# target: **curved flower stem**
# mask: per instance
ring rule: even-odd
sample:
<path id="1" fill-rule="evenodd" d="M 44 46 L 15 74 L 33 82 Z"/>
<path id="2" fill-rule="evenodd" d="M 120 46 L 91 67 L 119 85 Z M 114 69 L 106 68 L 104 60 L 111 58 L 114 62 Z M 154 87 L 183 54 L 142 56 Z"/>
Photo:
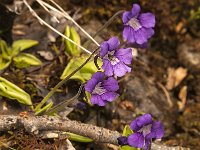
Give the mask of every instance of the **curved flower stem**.
<path id="1" fill-rule="evenodd" d="M 44 98 L 36 107 L 35 110 L 36 113 L 40 108 L 41 110 L 41 108 L 51 96 L 55 93 L 58 88 L 59 88 L 67 81 L 78 71 L 86 64 L 87 64 L 87 63 L 92 57 L 99 48 L 99 47 L 93 51 L 91 55 L 87 58 L 83 64 L 77 68 L 71 73 L 57 84 Z"/>
<path id="2" fill-rule="evenodd" d="M 95 37 L 102 31 L 110 25 L 116 17 L 124 12 L 124 10 L 121 10 L 117 12 L 103 25 L 98 31 L 97 31 L 93 37 Z"/>
<path id="3" fill-rule="evenodd" d="M 45 115 L 53 115 L 51 114 L 56 113 L 61 110 L 65 107 L 72 103 L 74 103 L 75 100 L 77 100 L 81 93 L 82 89 L 84 85 L 83 83 L 79 88 L 79 89 L 76 95 L 69 99 L 63 101 L 47 111 L 46 113 L 45 111 Z"/>
<path id="4" fill-rule="evenodd" d="M 117 12 L 102 26 L 93 36 L 93 38 L 94 38 L 106 28 L 111 24 L 116 17 L 124 12 L 126 10 L 121 10 Z M 89 39 L 82 45 L 87 46 L 90 44 L 91 40 Z"/>

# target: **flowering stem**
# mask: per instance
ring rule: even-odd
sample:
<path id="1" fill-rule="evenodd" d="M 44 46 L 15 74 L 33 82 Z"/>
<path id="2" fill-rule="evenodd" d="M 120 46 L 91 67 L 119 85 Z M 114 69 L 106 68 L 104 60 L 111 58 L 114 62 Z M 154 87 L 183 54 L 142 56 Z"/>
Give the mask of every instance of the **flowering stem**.
<path id="1" fill-rule="evenodd" d="M 124 12 L 124 10 L 121 10 L 119 11 L 112 16 L 101 28 L 97 31 L 93 37 L 95 37 L 102 31 L 110 25 L 116 17 Z"/>
<path id="2" fill-rule="evenodd" d="M 84 85 L 83 83 L 79 88 L 78 93 L 73 97 L 69 99 L 63 101 L 52 108 L 46 112 L 45 113 L 46 115 L 50 115 L 57 112 L 61 110 L 66 106 L 67 106 L 71 103 L 75 103 L 73 102 L 78 99 L 78 98 L 81 93 L 82 89 Z"/>
<path id="3" fill-rule="evenodd" d="M 121 10 L 119 11 L 112 16 L 98 31 L 93 35 L 93 39 L 94 38 L 106 28 L 111 24 L 116 17 L 124 12 L 124 10 Z M 90 44 L 91 40 L 89 39 L 82 45 L 87 46 Z"/>
<path id="4" fill-rule="evenodd" d="M 84 63 L 77 68 L 71 73 L 62 80 L 48 93 L 40 103 L 36 106 L 35 111 L 36 113 L 40 108 L 41 110 L 41 108 L 46 102 L 57 90 L 59 88 L 67 81 L 78 71 L 86 64 L 87 64 L 87 63 L 92 57 L 99 48 L 98 46 L 98 48 L 94 50 L 90 56 L 86 59 Z"/>

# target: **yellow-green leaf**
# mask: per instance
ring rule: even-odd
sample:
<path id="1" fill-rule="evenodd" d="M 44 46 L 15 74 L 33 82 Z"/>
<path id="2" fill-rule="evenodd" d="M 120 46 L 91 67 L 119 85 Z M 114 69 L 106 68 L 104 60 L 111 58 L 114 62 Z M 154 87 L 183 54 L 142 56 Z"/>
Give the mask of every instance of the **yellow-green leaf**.
<path id="1" fill-rule="evenodd" d="M 6 68 L 10 65 L 11 61 L 11 60 L 4 59 L 4 58 L 0 56 L 0 70 L 2 70 Z"/>
<path id="2" fill-rule="evenodd" d="M 28 67 L 32 65 L 34 66 L 38 66 L 42 64 L 42 62 L 37 58 L 33 55 L 26 53 L 20 53 L 20 54 L 14 57 L 13 59 L 15 63 L 15 65 L 19 68 Z"/>
<path id="3" fill-rule="evenodd" d="M 126 125 L 123 130 L 122 136 L 130 136 L 128 135 L 133 134 L 133 132 L 130 127 L 129 125 Z M 120 146 L 120 150 L 141 150 L 139 148 L 135 148 L 127 145 L 123 146 Z"/>
<path id="4" fill-rule="evenodd" d="M 66 26 L 65 35 L 71 39 L 72 40 L 79 45 L 81 44 L 80 37 L 78 33 L 76 31 L 74 27 L 72 27 Z M 73 56 L 80 56 L 81 51 L 80 51 L 79 47 L 78 47 L 74 44 L 67 40 L 65 40 L 66 47 L 66 51 L 68 55 Z"/>
<path id="5" fill-rule="evenodd" d="M 83 142 L 88 143 L 89 142 L 93 142 L 93 140 L 87 137 L 86 137 L 72 133 L 68 132 L 63 132 L 66 133 L 68 135 L 68 139 L 74 141 L 79 142 Z"/>
<path id="6" fill-rule="evenodd" d="M 76 58 L 72 59 L 71 59 L 64 70 L 60 78 L 63 79 L 67 76 L 77 68 L 80 66 L 82 61 L 79 59 L 74 59 Z M 78 74 L 80 74 L 79 70 L 75 75 Z"/>
<path id="7" fill-rule="evenodd" d="M 15 54 L 18 54 L 19 52 L 34 46 L 38 44 L 38 41 L 34 40 L 25 39 L 21 39 L 21 40 L 14 41 L 12 46 L 12 50 L 13 50 Z"/>
<path id="8" fill-rule="evenodd" d="M 91 61 L 90 61 L 79 71 L 82 73 L 92 73 L 92 74 L 96 72 L 97 70 L 97 69 L 94 63 L 93 59 L 92 57 Z M 97 62 L 99 66 L 102 66 L 102 62 L 99 58 L 97 61 Z M 86 60 L 88 56 L 84 56 L 83 59 Z"/>
<path id="9" fill-rule="evenodd" d="M 98 71 L 92 59 L 82 68 L 73 76 L 72 77 L 71 79 L 75 79 L 79 80 L 83 82 L 90 79 L 92 75 L 93 74 Z M 63 72 L 61 76 L 61 79 L 63 79 L 67 76 L 82 64 L 88 57 L 88 55 L 84 55 L 84 56 L 77 58 L 72 58 L 67 65 Z M 100 60 L 99 61 L 100 66 L 102 64 Z"/>
<path id="10" fill-rule="evenodd" d="M 5 41 L 1 40 L 0 41 L 0 50 L 1 52 L 0 53 L 2 54 L 2 58 L 7 59 L 5 60 L 10 60 L 12 56 L 12 51 L 11 50 L 7 45 Z"/>
<path id="11" fill-rule="evenodd" d="M 126 145 L 124 146 L 120 146 L 120 150 L 140 150 L 140 148 L 136 148 Z"/>
<path id="12" fill-rule="evenodd" d="M 53 106 L 53 102 L 51 102 L 42 108 L 36 111 L 35 110 L 35 115 L 38 115 L 42 113 L 42 112 L 46 112 L 48 110 Z"/>
<path id="13" fill-rule="evenodd" d="M 26 105 L 32 105 L 32 101 L 31 100 L 30 95 L 20 88 L 7 80 L 4 78 L 0 77 L 0 95 L 6 97 L 10 99 L 15 99 L 19 102 Z"/>
<path id="14" fill-rule="evenodd" d="M 133 131 L 131 129 L 129 125 L 126 125 L 123 130 L 122 136 L 127 136 L 133 133 Z"/>

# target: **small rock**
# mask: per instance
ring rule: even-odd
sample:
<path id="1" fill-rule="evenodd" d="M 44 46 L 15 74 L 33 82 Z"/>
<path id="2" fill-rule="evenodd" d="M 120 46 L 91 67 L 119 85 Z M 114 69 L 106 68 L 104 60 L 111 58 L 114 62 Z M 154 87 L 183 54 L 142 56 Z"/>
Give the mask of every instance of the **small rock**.
<path id="1" fill-rule="evenodd" d="M 156 81 L 152 80 L 148 77 L 144 75 L 137 75 L 135 72 L 134 74 L 126 77 L 124 83 L 124 87 L 126 95 L 125 94 L 126 99 L 132 102 L 134 106 L 142 112 L 145 113 L 149 113 L 160 120 L 163 121 L 165 127 L 168 131 L 166 132 L 170 133 L 173 132 L 173 123 L 175 122 L 176 114 L 176 109 L 173 109 L 177 106 L 176 105 L 171 97 L 172 101 L 173 107 L 171 108 L 168 102 L 165 94 L 159 86 L 157 86 Z"/>
<path id="2" fill-rule="evenodd" d="M 38 51 L 37 53 L 42 57 L 45 59 L 50 61 L 54 59 L 54 58 L 53 54 L 49 51 Z"/>
<path id="3" fill-rule="evenodd" d="M 195 40 L 193 39 L 191 40 L 186 42 L 178 46 L 177 50 L 178 58 L 181 63 L 187 67 L 188 67 L 188 69 L 194 72 L 200 72 L 200 44 L 199 40 Z"/>

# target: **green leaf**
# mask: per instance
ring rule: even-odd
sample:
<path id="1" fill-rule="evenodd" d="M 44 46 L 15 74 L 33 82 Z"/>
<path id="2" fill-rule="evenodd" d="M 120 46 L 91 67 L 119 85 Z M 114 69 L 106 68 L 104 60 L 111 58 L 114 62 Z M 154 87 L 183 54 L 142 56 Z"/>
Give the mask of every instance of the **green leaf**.
<path id="1" fill-rule="evenodd" d="M 76 58 L 72 58 L 67 65 L 62 74 L 60 78 L 63 79 L 67 76 L 77 68 L 80 66 L 83 61 L 80 59 Z M 75 76 L 80 76 L 80 72 L 79 71 L 73 76 L 77 75 Z"/>
<path id="2" fill-rule="evenodd" d="M 16 55 L 21 51 L 22 51 L 31 47 L 32 47 L 36 45 L 38 45 L 38 41 L 34 40 L 22 39 L 20 40 L 18 40 L 13 42 L 12 49 Z"/>
<path id="3" fill-rule="evenodd" d="M 126 136 L 126 137 L 130 135 L 131 134 L 133 134 L 133 132 L 130 127 L 129 125 L 126 125 L 123 130 L 122 136 Z M 139 148 L 135 148 L 127 145 L 123 146 L 120 146 L 120 150 L 141 150 Z"/>
<path id="4" fill-rule="evenodd" d="M 80 40 L 80 36 L 79 35 L 76 31 L 74 27 L 72 27 L 66 26 L 65 35 L 71 39 L 72 40 L 79 45 L 81 44 Z M 79 47 L 78 47 L 74 44 L 67 40 L 65 40 L 66 47 L 66 51 L 68 55 L 73 56 L 80 56 L 80 54 L 81 52 Z"/>
<path id="5" fill-rule="evenodd" d="M 42 108 L 36 111 L 35 110 L 35 115 L 38 115 L 42 113 L 42 112 L 46 112 L 48 110 L 53 106 L 53 102 L 51 102 Z"/>
<path id="6" fill-rule="evenodd" d="M 82 73 L 81 71 L 80 76 L 81 74 L 84 79 L 84 81 L 87 80 L 89 80 L 91 77 L 93 73 Z"/>
<path id="7" fill-rule="evenodd" d="M 2 70 L 6 68 L 10 65 L 11 61 L 11 60 L 4 59 L 4 58 L 0 56 L 0 70 Z"/>
<path id="8" fill-rule="evenodd" d="M 7 59 L 5 60 L 10 60 L 12 57 L 12 53 L 11 49 L 7 46 L 6 42 L 2 40 L 0 40 L 0 50 L 2 54 L 2 58 Z"/>
<path id="9" fill-rule="evenodd" d="M 86 137 L 72 133 L 68 132 L 63 132 L 66 133 L 68 135 L 68 139 L 74 141 L 79 142 L 83 142 L 88 143 L 89 142 L 93 142 L 93 140 L 87 137 Z"/>
<path id="10" fill-rule="evenodd" d="M 91 98 L 91 94 L 89 92 L 85 91 L 86 97 L 83 98 L 84 101 L 90 106 L 92 106 L 93 105 L 90 100 Z M 87 100 L 86 98 L 87 96 Z"/>
<path id="11" fill-rule="evenodd" d="M 120 146 L 120 150 L 140 150 L 140 148 L 136 148 L 129 146 L 125 145 L 127 146 Z"/>
<path id="12" fill-rule="evenodd" d="M 84 76 L 83 78 L 80 73 L 81 72 L 78 72 L 69 79 L 76 80 L 78 80 L 82 82 L 82 83 L 85 82 Z"/>
<path id="13" fill-rule="evenodd" d="M 37 58 L 33 55 L 26 53 L 20 53 L 20 54 L 14 57 L 13 59 L 15 63 L 15 65 L 19 68 L 28 67 L 32 65 L 34 66 L 38 66 L 42 64 L 42 62 Z"/>
<path id="14" fill-rule="evenodd" d="M 133 132 L 130 127 L 129 125 L 126 125 L 123 130 L 122 136 L 128 136 L 133 133 Z"/>
<path id="15" fill-rule="evenodd" d="M 90 79 L 92 75 L 93 74 L 98 71 L 92 59 L 82 68 L 73 76 L 72 77 L 71 79 L 74 79 L 79 80 L 83 82 Z M 88 55 L 84 55 L 84 56 L 77 58 L 72 58 L 67 65 L 63 72 L 61 76 L 61 79 L 63 79 L 67 76 L 82 64 L 88 57 Z M 99 64 L 102 64 L 102 61 L 101 63 L 99 59 Z"/>
<path id="16" fill-rule="evenodd" d="M 92 74 L 96 72 L 97 70 L 97 69 L 94 63 L 94 62 L 92 57 L 91 61 L 90 61 L 80 70 L 82 74 L 83 73 L 92 73 Z M 102 64 L 102 62 L 99 58 L 97 62 L 100 67 Z M 84 58 L 86 60 L 88 56 Z"/>
<path id="17" fill-rule="evenodd" d="M 19 102 L 26 105 L 32 105 L 32 101 L 31 100 L 30 95 L 20 88 L 7 80 L 1 77 L 0 78 L 0 95 L 6 97 L 10 99 L 15 99 Z"/>

